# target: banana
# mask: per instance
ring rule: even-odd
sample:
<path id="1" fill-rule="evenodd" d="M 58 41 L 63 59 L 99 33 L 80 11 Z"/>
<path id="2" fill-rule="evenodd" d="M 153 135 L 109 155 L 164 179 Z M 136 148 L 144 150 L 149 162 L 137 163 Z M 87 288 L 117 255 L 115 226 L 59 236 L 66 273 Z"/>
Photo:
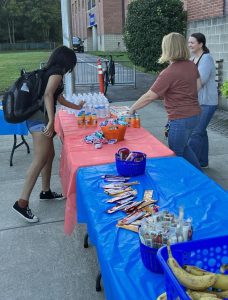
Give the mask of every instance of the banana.
<path id="1" fill-rule="evenodd" d="M 217 274 L 210 272 L 207 271 L 199 268 L 195 266 L 185 265 L 182 267 L 188 272 L 193 275 L 202 276 L 204 276 L 210 274 L 215 274 L 217 279 L 215 283 L 215 284 L 211 285 L 215 288 L 223 290 L 227 290 L 228 288 L 228 275 L 221 274 Z"/>
<path id="2" fill-rule="evenodd" d="M 228 297 L 228 290 L 224 291 L 219 291 L 221 292 L 212 291 L 208 291 L 208 293 L 212 294 L 210 295 L 215 295 L 220 299 L 225 299 L 223 298 L 227 299 Z"/>
<path id="3" fill-rule="evenodd" d="M 162 293 L 157 299 L 158 300 L 167 300 L 167 297 L 166 292 Z"/>
<path id="4" fill-rule="evenodd" d="M 214 300 L 219 299 L 217 297 L 209 296 L 205 297 L 201 297 L 200 300 Z"/>
<path id="5" fill-rule="evenodd" d="M 191 299 L 195 300 L 208 299 L 227 299 L 228 297 L 228 290 L 219 292 L 206 290 L 202 292 L 200 291 L 187 290 L 187 294 L 189 295 Z"/>
<path id="6" fill-rule="evenodd" d="M 223 299 L 224 298 L 228 298 L 228 290 L 224 291 L 226 290 L 220 292 L 216 292 L 216 294 L 219 298 Z M 228 289 L 228 286 L 227 287 Z"/>
<path id="7" fill-rule="evenodd" d="M 194 300 L 209 299 L 219 299 L 216 295 L 216 294 L 214 295 L 206 292 L 194 291 L 188 290 L 187 292 L 190 297 Z"/>
<path id="8" fill-rule="evenodd" d="M 189 273 L 197 276 L 202 276 L 207 274 L 209 272 L 205 270 L 192 265 L 184 265 L 183 268 L 185 270 Z"/>
<path id="9" fill-rule="evenodd" d="M 182 268 L 180 266 L 177 261 L 173 258 L 169 242 L 167 246 L 168 250 L 168 253 L 169 257 L 167 262 L 172 271 L 180 283 L 187 288 L 194 290 L 204 290 L 213 285 L 216 281 L 216 275 L 214 274 L 209 274 L 201 276 L 197 276 L 189 273 L 187 272 Z"/>

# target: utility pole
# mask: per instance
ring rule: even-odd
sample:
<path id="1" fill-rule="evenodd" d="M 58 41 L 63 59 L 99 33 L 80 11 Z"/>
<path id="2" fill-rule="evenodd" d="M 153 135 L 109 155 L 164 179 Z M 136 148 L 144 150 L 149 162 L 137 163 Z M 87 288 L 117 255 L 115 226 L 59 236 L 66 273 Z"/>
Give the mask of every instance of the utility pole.
<path id="1" fill-rule="evenodd" d="M 72 36 L 71 7 L 71 0 L 61 0 L 61 7 L 62 25 L 63 41 L 63 45 L 64 45 L 72 49 Z M 71 100 L 71 98 L 75 90 L 75 72 L 73 71 L 72 73 L 68 74 L 65 75 L 65 92 L 67 100 Z"/>

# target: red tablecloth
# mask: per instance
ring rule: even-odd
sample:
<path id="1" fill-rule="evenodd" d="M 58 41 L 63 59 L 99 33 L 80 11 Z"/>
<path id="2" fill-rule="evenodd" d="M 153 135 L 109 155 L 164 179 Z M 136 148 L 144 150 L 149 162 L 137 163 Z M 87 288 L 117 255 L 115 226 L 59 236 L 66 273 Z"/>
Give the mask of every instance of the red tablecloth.
<path id="1" fill-rule="evenodd" d="M 128 128 L 125 136 L 125 140 L 112 145 L 103 145 L 102 149 L 95 149 L 92 144 L 87 144 L 83 141 L 85 136 L 99 129 L 97 128 L 78 128 L 76 119 L 74 115 L 61 110 L 56 114 L 55 125 L 55 130 L 60 137 L 63 143 L 60 164 L 60 174 L 63 192 L 67 198 L 66 202 L 64 230 L 66 234 L 71 234 L 76 223 L 76 183 L 75 176 L 76 172 L 79 167 L 96 165 L 114 162 L 115 158 L 115 154 L 119 148 L 126 147 L 134 151 L 140 151 L 146 153 L 149 158 L 157 157 L 174 156 L 173 152 L 158 140 L 149 132 L 143 128 Z"/>

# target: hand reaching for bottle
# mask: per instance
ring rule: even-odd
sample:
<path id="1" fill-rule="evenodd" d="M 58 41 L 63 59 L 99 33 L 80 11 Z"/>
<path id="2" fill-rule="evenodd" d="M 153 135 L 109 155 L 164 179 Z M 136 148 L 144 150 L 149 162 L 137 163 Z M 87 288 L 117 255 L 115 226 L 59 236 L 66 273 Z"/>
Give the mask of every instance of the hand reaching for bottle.
<path id="1" fill-rule="evenodd" d="M 129 114 L 132 115 L 136 113 L 136 110 L 131 108 L 130 107 Z"/>
<path id="2" fill-rule="evenodd" d="M 78 106 L 79 107 L 78 110 L 81 110 L 86 102 L 87 101 L 81 100 Z"/>

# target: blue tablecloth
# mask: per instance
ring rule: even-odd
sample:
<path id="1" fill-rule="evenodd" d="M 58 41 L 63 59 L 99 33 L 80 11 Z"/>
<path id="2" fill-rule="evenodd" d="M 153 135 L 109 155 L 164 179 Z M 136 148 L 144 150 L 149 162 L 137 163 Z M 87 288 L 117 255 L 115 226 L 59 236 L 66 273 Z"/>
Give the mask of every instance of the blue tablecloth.
<path id="1" fill-rule="evenodd" d="M 116 227 L 117 220 L 121 218 L 124 214 L 120 212 L 109 215 L 105 211 L 111 206 L 104 201 L 107 197 L 100 186 L 103 181 L 100 176 L 106 174 L 116 174 L 115 164 L 106 164 L 106 165 L 87 167 L 78 170 L 76 182 L 77 196 L 77 200 L 78 222 L 87 224 L 90 239 L 96 247 L 99 261 L 107 300 L 137 300 L 141 299 L 146 300 L 155 300 L 158 295 L 164 292 L 164 287 L 163 276 L 151 272 L 146 269 L 143 264 L 140 257 L 138 235 L 135 233 L 122 229 Z M 227 235 L 228 231 L 227 221 L 228 193 L 213 181 L 182 158 L 176 157 L 169 157 L 165 158 L 156 158 L 147 160 L 147 170 L 145 175 L 133 178 L 140 181 L 140 185 L 136 186 L 138 191 L 138 199 L 142 198 L 143 193 L 145 189 L 154 189 L 154 199 L 158 199 L 158 204 L 162 208 L 167 208 L 171 211 L 177 213 L 179 206 L 184 206 L 185 210 L 185 217 L 193 216 L 194 239 L 197 239 L 216 236 Z"/>
<path id="2" fill-rule="evenodd" d="M 1 101 L 0 104 L 0 135 L 15 135 L 13 134 L 20 135 L 27 135 L 28 133 L 28 129 L 26 123 L 26 122 L 16 124 L 12 124 L 8 123 L 4 120 L 3 112 L 1 108 Z"/>

